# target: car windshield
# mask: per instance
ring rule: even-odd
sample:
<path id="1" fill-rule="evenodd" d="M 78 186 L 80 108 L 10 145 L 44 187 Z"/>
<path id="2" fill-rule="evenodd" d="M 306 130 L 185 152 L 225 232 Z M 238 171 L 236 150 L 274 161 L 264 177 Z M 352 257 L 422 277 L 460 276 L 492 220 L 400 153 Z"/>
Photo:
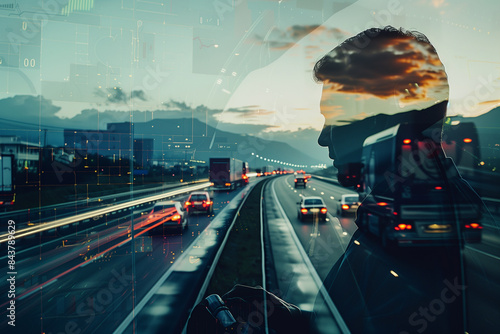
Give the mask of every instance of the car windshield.
<path id="1" fill-rule="evenodd" d="M 207 316 L 197 322 L 202 328 L 212 317 L 200 302 L 212 294 L 219 295 L 237 322 L 234 332 L 273 333 L 500 333 L 500 0 L 1 0 L 0 9 L 0 272 L 8 278 L 0 281 L 0 327 L 3 333 L 189 333 L 190 315 Z M 301 310 L 303 317 L 264 304 L 273 299 L 229 293 L 237 285 L 263 288 Z M 310 320 L 306 331 L 295 322 Z M 289 324 L 288 328 L 271 328 L 277 324 Z"/>

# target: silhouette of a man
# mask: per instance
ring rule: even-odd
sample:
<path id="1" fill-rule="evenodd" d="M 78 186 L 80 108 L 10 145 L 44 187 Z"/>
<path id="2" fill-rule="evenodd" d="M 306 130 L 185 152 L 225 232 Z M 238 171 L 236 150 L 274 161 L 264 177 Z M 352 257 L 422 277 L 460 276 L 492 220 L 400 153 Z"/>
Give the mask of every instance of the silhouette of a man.
<path id="1" fill-rule="evenodd" d="M 481 199 L 460 176 L 451 159 L 447 158 L 441 145 L 441 135 L 447 107 L 449 90 L 446 72 L 433 46 L 423 34 L 388 27 L 381 29 L 368 29 L 342 43 L 316 63 L 314 70 L 315 77 L 324 84 L 320 109 L 325 118 L 325 125 L 318 141 L 320 145 L 328 147 L 330 157 L 338 170 L 338 179 L 341 184 L 359 190 L 362 201 L 356 216 L 357 229 L 345 253 L 331 270 L 324 283 L 325 287 L 352 333 L 464 333 L 468 326 L 467 314 L 470 305 L 466 288 L 467 275 L 462 252 L 464 242 L 468 240 L 480 241 L 480 231 L 465 231 L 465 222 L 480 222 Z M 396 252 L 389 246 L 399 245 Z"/>

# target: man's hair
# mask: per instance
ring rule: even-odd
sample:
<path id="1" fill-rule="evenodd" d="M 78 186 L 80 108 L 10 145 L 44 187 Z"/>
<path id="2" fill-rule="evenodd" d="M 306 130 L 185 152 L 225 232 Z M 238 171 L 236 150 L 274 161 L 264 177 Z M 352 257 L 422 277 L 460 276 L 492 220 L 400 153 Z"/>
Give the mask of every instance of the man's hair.
<path id="1" fill-rule="evenodd" d="M 396 39 L 409 38 L 413 39 L 426 47 L 429 52 L 437 56 L 437 52 L 434 47 L 425 35 L 417 31 L 409 31 L 402 28 L 398 29 L 392 26 L 387 26 L 383 28 L 370 28 L 360 33 L 345 40 L 317 62 L 314 67 L 314 76 L 316 80 L 320 82 L 328 80 L 329 69 L 329 65 L 332 60 L 332 53 L 340 50 L 344 53 L 350 53 L 359 52 L 368 47 L 373 40 L 384 39 Z"/>
<path id="2" fill-rule="evenodd" d="M 441 132 L 446 113 L 449 88 L 446 71 L 433 46 L 424 34 L 414 31 L 408 31 L 389 26 L 382 28 L 370 28 L 346 40 L 320 59 L 314 67 L 314 76 L 316 80 L 332 86 L 325 88 L 340 94 L 355 94 L 387 100 L 395 96 L 399 102 L 407 102 L 408 108 L 414 109 L 404 111 L 398 103 L 394 109 L 386 112 L 382 108 L 378 114 L 366 115 L 361 114 L 353 115 L 346 112 L 337 116 L 336 123 L 330 123 L 330 137 L 349 141 L 350 145 L 334 145 L 338 159 L 344 163 L 356 163 L 360 161 L 363 142 L 369 136 L 401 123 L 413 124 L 415 132 L 424 134 L 437 142 L 441 140 Z M 363 98 L 358 100 L 365 102 Z"/>

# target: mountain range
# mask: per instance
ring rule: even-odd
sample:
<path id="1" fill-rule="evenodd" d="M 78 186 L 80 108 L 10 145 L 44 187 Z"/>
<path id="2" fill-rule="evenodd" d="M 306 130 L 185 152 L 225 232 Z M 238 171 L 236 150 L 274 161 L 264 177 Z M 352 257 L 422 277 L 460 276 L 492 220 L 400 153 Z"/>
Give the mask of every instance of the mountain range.
<path id="1" fill-rule="evenodd" d="M 232 156 L 259 165 L 267 165 L 272 164 L 259 158 L 262 157 L 297 164 L 310 165 L 320 163 L 329 163 L 328 154 L 325 148 L 320 148 L 317 143 L 318 130 L 307 128 L 294 132 L 286 131 L 269 132 L 270 126 L 246 124 L 229 124 L 213 116 L 221 110 L 211 110 L 202 106 L 194 108 L 177 103 L 175 110 L 138 111 L 127 112 L 115 110 L 98 111 L 94 109 L 86 109 L 70 118 L 60 117 L 61 108 L 41 96 L 20 95 L 0 100 L 0 125 L 1 135 L 16 135 L 26 141 L 59 147 L 64 145 L 64 129 L 101 130 L 106 128 L 108 123 L 128 121 L 133 114 L 136 138 L 154 138 L 155 151 L 166 153 L 170 146 L 169 154 L 171 158 L 206 160 L 211 156 Z M 497 156 L 496 145 L 500 144 L 498 133 L 500 121 L 500 106 L 476 117 L 451 116 L 451 121 L 470 122 L 474 123 L 478 132 L 482 157 Z"/>

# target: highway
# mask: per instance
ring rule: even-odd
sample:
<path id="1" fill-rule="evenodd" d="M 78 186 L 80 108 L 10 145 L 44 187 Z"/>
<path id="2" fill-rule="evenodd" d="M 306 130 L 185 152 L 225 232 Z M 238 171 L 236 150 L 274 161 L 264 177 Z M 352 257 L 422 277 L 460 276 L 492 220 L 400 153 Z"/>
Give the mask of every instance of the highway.
<path id="1" fill-rule="evenodd" d="M 376 332 L 382 328 L 387 332 L 413 332 L 427 330 L 435 332 L 445 332 L 453 329 L 450 324 L 456 325 L 455 329 L 460 330 L 462 323 L 476 333 L 492 332 L 497 325 L 500 314 L 497 301 L 500 297 L 499 234 L 490 221 L 486 226 L 481 244 L 466 244 L 461 258 L 459 249 L 426 247 L 391 250 L 382 249 L 380 242 L 374 235 L 358 232 L 353 217 L 337 217 L 338 197 L 351 192 L 337 185 L 313 178 L 306 189 L 294 189 L 292 176 L 276 178 L 273 185 L 281 206 L 318 274 L 350 329 L 356 332 Z M 327 222 L 301 222 L 297 217 L 297 206 L 300 196 L 322 196 L 329 211 Z M 464 306 L 469 317 L 462 320 L 453 318 Z M 429 315 L 421 314 L 421 307 L 432 309 Z M 450 291 L 454 291 L 457 295 L 445 295 Z M 349 244 L 349 252 L 344 255 Z"/>
<path id="2" fill-rule="evenodd" d="M 382 249 L 378 237 L 358 232 L 353 215 L 339 217 L 337 211 L 341 195 L 353 192 L 334 183 L 312 178 L 305 189 L 295 189 L 293 175 L 270 178 L 263 194 L 265 206 L 265 221 L 270 234 L 269 242 L 274 265 L 267 268 L 269 276 L 275 276 L 281 297 L 308 312 L 316 312 L 315 329 L 317 333 L 332 332 L 335 327 L 338 333 L 355 332 L 376 332 L 382 328 L 387 332 L 414 333 L 425 330 L 437 332 L 470 328 L 472 333 L 491 332 L 498 324 L 500 313 L 497 303 L 500 298 L 499 234 L 492 224 L 485 224 L 482 243 L 466 245 L 460 258 L 458 248 L 406 248 L 395 251 Z M 130 214 L 95 220 L 93 226 L 63 237 L 44 236 L 38 245 L 25 248 L 16 255 L 16 319 L 30 319 L 16 322 L 16 333 L 90 333 L 179 332 L 184 326 L 192 302 L 198 294 L 201 282 L 211 264 L 205 255 L 218 248 L 236 207 L 257 179 L 249 186 L 233 192 L 213 192 L 214 214 L 198 214 L 189 216 L 188 228 L 182 232 L 153 229 L 156 222 L 146 218 L 154 202 L 146 202 L 134 209 L 135 253 L 132 257 Z M 297 204 L 301 196 L 322 196 L 328 208 L 327 221 L 300 221 L 297 216 Z M 2 328 L 6 328 L 8 304 L 2 303 Z M 463 307 L 469 316 L 464 319 L 454 319 Z M 2 257 L 2 270 L 8 273 L 6 257 Z M 181 202 L 186 199 L 186 193 L 173 198 Z M 0 286 L 4 291 L 8 290 L 8 281 L 3 281 Z"/>
<path id="3" fill-rule="evenodd" d="M 110 221 L 71 237 L 61 238 L 16 254 L 16 266 L 19 270 L 16 280 L 16 318 L 31 320 L 16 323 L 16 331 L 27 333 L 71 333 L 80 330 L 84 332 L 112 333 L 128 314 L 133 311 L 133 307 L 151 288 L 176 260 L 206 228 L 214 217 L 229 203 L 235 193 L 214 193 L 214 213 L 210 215 L 204 214 L 190 215 L 188 228 L 181 233 L 174 231 L 147 231 L 153 222 L 148 222 L 146 215 L 134 222 L 137 243 L 145 245 L 144 251 L 135 252 L 135 262 L 132 262 L 130 237 L 130 220 L 126 217 Z M 2 304 L 2 328 L 6 328 L 7 316 L 6 304 Z M 7 281 L 2 281 L 1 286 L 4 291 L 8 290 Z M 174 199 L 181 201 L 185 200 L 185 195 Z M 137 276 L 132 278 L 133 269 Z M 143 211 L 152 209 L 146 207 Z M 7 268 L 3 267 L 5 273 Z"/>

